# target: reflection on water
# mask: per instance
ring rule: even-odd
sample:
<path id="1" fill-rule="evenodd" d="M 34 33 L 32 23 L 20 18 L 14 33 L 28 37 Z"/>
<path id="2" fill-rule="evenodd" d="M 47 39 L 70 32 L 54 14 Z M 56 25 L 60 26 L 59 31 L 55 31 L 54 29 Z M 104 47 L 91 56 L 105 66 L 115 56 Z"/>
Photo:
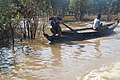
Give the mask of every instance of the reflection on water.
<path id="1" fill-rule="evenodd" d="M 1 48 L 0 51 L 0 70 L 1 74 L 7 73 L 13 69 L 15 64 L 15 61 L 13 56 L 11 55 L 14 55 L 9 53 L 12 51 L 7 48 Z"/>
<path id="2" fill-rule="evenodd" d="M 120 44 L 119 46 L 120 41 L 119 37 L 119 33 L 109 37 L 100 38 L 84 41 L 69 42 L 65 43 L 51 44 L 53 45 L 43 43 L 38 40 L 32 41 L 27 41 L 20 43 L 16 44 L 14 50 L 15 50 L 14 53 L 13 53 L 11 48 L 1 48 L 0 51 L 0 80 L 75 80 L 77 75 L 79 75 L 79 79 L 82 78 L 84 80 L 97 79 L 98 76 L 103 75 L 101 69 L 100 70 L 98 69 L 102 66 L 108 66 L 112 64 L 113 63 L 119 62 L 120 60 L 119 55 L 120 57 Z M 108 73 L 105 75 L 108 75 L 115 74 L 114 73 L 114 71 L 116 75 L 119 73 L 115 72 L 117 70 L 113 70 L 114 69 L 113 67 L 109 72 L 109 70 L 104 69 L 103 73 Z M 118 80 L 117 79 L 109 78 L 114 80 Z M 103 76 L 103 77 L 108 78 L 110 77 Z M 97 73 L 95 70 L 93 69 L 97 69 Z M 111 73 L 109 74 L 109 73 L 111 70 Z M 109 80 L 109 79 L 105 79 L 105 80 Z M 112 74 L 112 69 L 113 71 L 113 73 Z M 94 74 L 99 74 L 97 75 Z"/>
<path id="3" fill-rule="evenodd" d="M 103 55 L 102 54 L 99 47 L 100 45 L 100 41 L 98 40 L 97 39 L 95 47 L 96 53 L 96 57 L 99 58 Z"/>
<path id="4" fill-rule="evenodd" d="M 52 62 L 53 66 L 56 66 L 60 64 L 61 62 L 61 46 L 60 43 L 58 47 L 58 45 L 55 45 L 51 46 L 51 50 L 53 57 L 52 56 L 53 61 Z"/>

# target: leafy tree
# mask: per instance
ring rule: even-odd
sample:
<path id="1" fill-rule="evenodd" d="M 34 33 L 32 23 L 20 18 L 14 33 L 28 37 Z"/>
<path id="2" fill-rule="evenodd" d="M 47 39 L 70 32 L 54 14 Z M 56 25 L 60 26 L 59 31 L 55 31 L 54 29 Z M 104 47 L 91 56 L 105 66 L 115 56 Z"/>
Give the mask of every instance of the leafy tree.
<path id="1" fill-rule="evenodd" d="M 71 11 L 73 11 L 75 15 L 76 20 L 81 20 L 84 16 L 84 15 L 86 12 L 87 8 L 89 4 L 89 0 L 71 0 L 70 7 Z"/>
<path id="2" fill-rule="evenodd" d="M 51 5 L 53 12 L 53 14 L 60 15 L 65 15 L 69 7 L 69 0 L 50 0 Z"/>

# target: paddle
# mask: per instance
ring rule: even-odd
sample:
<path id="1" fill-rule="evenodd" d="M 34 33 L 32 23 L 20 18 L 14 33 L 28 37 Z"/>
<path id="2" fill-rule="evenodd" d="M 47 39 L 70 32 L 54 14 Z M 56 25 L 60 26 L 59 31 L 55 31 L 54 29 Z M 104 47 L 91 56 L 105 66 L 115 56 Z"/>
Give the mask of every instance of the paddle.
<path id="1" fill-rule="evenodd" d="M 62 22 L 62 18 L 58 16 L 59 17 L 55 17 L 56 21 L 57 21 L 64 25 L 64 26 L 68 28 L 73 32 L 77 34 L 77 32 L 64 23 Z"/>
<path id="2" fill-rule="evenodd" d="M 62 24 L 68 28 L 72 31 L 77 34 L 77 32 L 64 23 L 62 21 L 61 24 Z"/>

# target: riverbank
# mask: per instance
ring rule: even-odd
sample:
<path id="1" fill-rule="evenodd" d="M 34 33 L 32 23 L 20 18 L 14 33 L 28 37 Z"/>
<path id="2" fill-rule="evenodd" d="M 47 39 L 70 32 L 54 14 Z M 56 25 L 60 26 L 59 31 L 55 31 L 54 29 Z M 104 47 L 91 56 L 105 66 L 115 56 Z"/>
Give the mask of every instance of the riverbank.
<path id="1" fill-rule="evenodd" d="M 104 21 L 109 21 L 120 20 L 120 14 L 116 15 L 102 15 L 101 20 Z M 93 21 L 96 17 L 96 15 L 85 15 L 81 21 Z M 74 16 L 66 16 L 62 18 L 64 19 L 63 20 L 66 22 L 75 22 L 76 20 Z"/>

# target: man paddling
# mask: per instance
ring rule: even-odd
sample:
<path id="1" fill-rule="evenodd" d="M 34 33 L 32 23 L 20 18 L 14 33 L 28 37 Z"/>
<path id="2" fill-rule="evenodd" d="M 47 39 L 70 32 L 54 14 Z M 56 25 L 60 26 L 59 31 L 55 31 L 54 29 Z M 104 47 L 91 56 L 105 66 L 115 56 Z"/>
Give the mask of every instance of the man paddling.
<path id="1" fill-rule="evenodd" d="M 51 20 L 51 23 L 50 23 L 52 27 L 50 30 L 53 34 L 53 36 L 56 36 L 58 33 L 58 36 L 61 36 L 61 30 L 60 23 L 62 20 L 63 19 L 59 16 L 55 17 L 52 17 L 48 19 Z"/>
<path id="2" fill-rule="evenodd" d="M 46 33 L 45 34 L 44 27 L 43 28 L 43 33 L 44 37 L 48 39 L 49 41 L 53 42 L 57 36 L 56 37 L 57 33 L 59 38 L 61 35 L 61 29 L 60 24 L 62 20 L 63 19 L 59 16 L 55 17 L 52 17 L 48 19 L 51 20 L 51 23 L 50 23 L 52 27 L 50 30 L 53 34 L 52 36 L 51 36 Z"/>
<path id="3" fill-rule="evenodd" d="M 43 26 L 43 33 L 44 37 L 48 39 L 49 41 L 53 42 L 57 39 L 61 37 L 61 29 L 60 24 L 61 24 L 68 28 L 73 32 L 76 34 L 77 34 L 77 32 L 68 26 L 64 23 L 62 22 L 62 18 L 59 16 L 55 17 L 52 17 L 48 19 L 51 20 L 51 24 L 52 28 L 50 29 L 53 34 L 52 36 L 48 35 L 49 34 L 45 33 L 44 28 Z M 55 35 L 59 34 L 58 35 L 58 36 Z"/>

